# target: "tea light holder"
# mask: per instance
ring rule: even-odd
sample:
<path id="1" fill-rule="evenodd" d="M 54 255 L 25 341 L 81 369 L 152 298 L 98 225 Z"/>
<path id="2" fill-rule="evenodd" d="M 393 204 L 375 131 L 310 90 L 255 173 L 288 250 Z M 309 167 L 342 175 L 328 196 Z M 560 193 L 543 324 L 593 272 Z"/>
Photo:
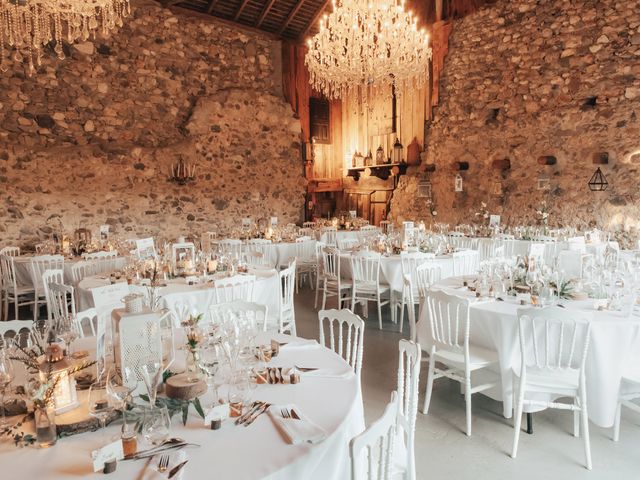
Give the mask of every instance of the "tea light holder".
<path id="1" fill-rule="evenodd" d="M 62 347 L 57 344 L 52 344 L 47 347 L 45 354 L 45 360 L 41 363 L 39 375 L 42 382 L 46 381 L 46 377 L 50 375 L 51 380 L 57 382 L 54 392 L 54 397 L 55 413 L 60 414 L 74 409 L 79 406 L 76 390 L 76 383 L 74 377 L 69 374 L 69 369 L 74 366 L 64 356 Z"/>

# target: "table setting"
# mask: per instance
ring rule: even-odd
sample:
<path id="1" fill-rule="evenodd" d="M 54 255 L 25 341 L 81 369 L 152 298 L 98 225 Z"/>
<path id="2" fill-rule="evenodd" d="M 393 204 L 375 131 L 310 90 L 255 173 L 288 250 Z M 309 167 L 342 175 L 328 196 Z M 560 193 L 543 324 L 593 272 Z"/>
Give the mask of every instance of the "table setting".
<path id="1" fill-rule="evenodd" d="M 49 322 L 42 331 L 37 330 L 6 343 L 0 351 L 0 391 L 23 401 L 26 413 L 6 417 L 6 424 L 0 431 L 0 454 L 9 475 L 30 476 L 46 473 L 48 478 L 98 477 L 109 473 L 115 478 L 198 478 L 209 473 L 224 478 L 344 478 L 349 472 L 348 440 L 365 428 L 359 381 L 347 363 L 338 355 L 313 340 L 259 331 L 250 316 L 232 312 L 209 323 L 200 315 L 191 315 L 177 327 L 165 322 L 163 313 L 115 311 L 102 362 L 93 336 L 62 341 L 56 322 Z M 124 352 L 133 342 L 151 345 L 134 362 Z M 63 380 L 67 395 L 73 390 L 73 400 L 60 391 Z M 46 421 L 38 419 L 40 410 L 46 411 Z M 147 326 L 135 331 L 140 320 Z"/>

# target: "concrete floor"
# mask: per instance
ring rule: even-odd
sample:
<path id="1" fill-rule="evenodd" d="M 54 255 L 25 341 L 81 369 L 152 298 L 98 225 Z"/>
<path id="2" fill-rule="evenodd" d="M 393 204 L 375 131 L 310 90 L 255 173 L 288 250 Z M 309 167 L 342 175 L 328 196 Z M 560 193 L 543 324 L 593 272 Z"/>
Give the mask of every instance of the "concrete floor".
<path id="1" fill-rule="evenodd" d="M 572 437 L 573 419 L 571 412 L 550 410 L 534 414 L 534 435 L 521 434 L 517 459 L 510 458 L 513 434 L 512 420 L 503 419 L 501 404 L 479 394 L 473 395 L 473 435 L 469 438 L 463 433 L 465 426 L 464 397 L 459 394 L 458 383 L 442 379 L 435 382 L 429 416 L 418 412 L 416 431 L 416 463 L 418 479 L 453 479 L 457 480 L 502 479 L 536 480 L 549 479 L 608 479 L 623 480 L 640 479 L 640 416 L 627 410 L 623 411 L 620 441 L 615 444 L 611 439 L 612 429 L 603 429 L 590 424 L 593 471 L 584 469 L 583 439 Z M 402 337 L 390 320 L 388 307 L 383 307 L 383 330 L 378 329 L 377 314 L 374 308 L 370 308 L 364 339 L 362 385 L 367 426 L 371 424 L 382 412 L 396 386 L 398 342 Z M 304 288 L 296 297 L 296 320 L 298 335 L 309 338 L 318 338 L 317 312 L 313 309 L 314 293 Z M 420 386 L 420 410 L 424 399 L 427 364 L 423 361 Z M 409 332 L 405 323 L 405 338 Z M 327 306 L 333 308 L 336 303 L 331 303 Z"/>

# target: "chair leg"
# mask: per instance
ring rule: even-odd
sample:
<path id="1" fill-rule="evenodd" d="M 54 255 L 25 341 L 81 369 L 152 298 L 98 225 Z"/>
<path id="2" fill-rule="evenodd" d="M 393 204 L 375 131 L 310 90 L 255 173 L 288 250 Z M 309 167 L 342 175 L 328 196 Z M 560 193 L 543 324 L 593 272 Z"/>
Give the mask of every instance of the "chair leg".
<path id="1" fill-rule="evenodd" d="M 619 439 L 620 428 L 621 414 L 621 408 L 622 404 L 619 400 L 618 402 L 615 415 L 614 426 L 613 437 L 613 441 L 617 442 Z"/>
<path id="2" fill-rule="evenodd" d="M 381 302 L 380 295 L 378 292 L 377 297 L 377 303 L 378 317 L 379 329 L 382 330 L 382 323 Z"/>
<path id="3" fill-rule="evenodd" d="M 316 279 L 315 299 L 314 304 L 314 309 L 318 310 L 317 309 L 319 294 L 319 289 L 320 291 L 319 284 L 319 275 Z"/>
<path id="4" fill-rule="evenodd" d="M 326 307 L 327 290 L 327 286 L 326 281 L 324 281 L 323 286 L 323 292 L 322 307 L 323 311 Z"/>
<path id="5" fill-rule="evenodd" d="M 466 435 L 471 437 L 472 423 L 472 402 L 471 385 L 470 376 L 467 376 L 465 384 L 465 393 L 466 415 Z"/>
<path id="6" fill-rule="evenodd" d="M 580 429 L 579 425 L 580 419 L 580 410 L 573 410 L 573 418 L 574 422 L 573 435 L 575 437 L 579 437 L 580 433 Z M 577 399 L 574 401 L 574 405 L 579 406 Z"/>
<path id="7" fill-rule="evenodd" d="M 429 409 L 432 392 L 433 387 L 435 363 L 434 356 L 435 351 L 432 348 L 429 358 L 429 365 L 425 396 L 422 413 L 426 415 Z"/>
<path id="8" fill-rule="evenodd" d="M 520 433 L 522 417 L 523 410 L 524 394 L 524 386 L 521 382 L 518 389 L 518 393 L 516 406 L 516 410 L 514 416 L 514 436 L 511 457 L 516 458 Z"/>
<path id="9" fill-rule="evenodd" d="M 405 301 L 405 292 L 403 288 L 401 303 L 400 318 L 399 320 L 400 324 L 400 332 L 402 332 L 402 327 L 404 319 Z"/>
<path id="10" fill-rule="evenodd" d="M 582 433 L 585 451 L 586 467 L 588 470 L 592 470 L 592 462 L 590 446 L 589 428 L 588 423 L 589 422 L 588 417 L 586 398 L 586 392 L 583 387 L 579 401 L 581 406 Z"/>

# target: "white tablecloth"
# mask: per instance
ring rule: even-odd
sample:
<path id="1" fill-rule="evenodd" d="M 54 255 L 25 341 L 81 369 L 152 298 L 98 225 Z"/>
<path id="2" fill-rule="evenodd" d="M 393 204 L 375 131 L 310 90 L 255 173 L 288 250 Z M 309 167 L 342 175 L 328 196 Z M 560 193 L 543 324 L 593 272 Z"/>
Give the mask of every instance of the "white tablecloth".
<path id="1" fill-rule="evenodd" d="M 389 285 L 393 291 L 401 292 L 403 288 L 403 283 L 401 255 L 392 255 L 390 256 L 382 256 L 380 264 L 381 274 L 379 283 Z M 433 263 L 441 268 L 442 278 L 447 278 L 453 276 L 453 257 L 450 255 L 442 255 L 436 257 L 431 260 Z M 352 273 L 349 253 L 341 253 L 341 277 L 347 279 L 352 279 Z"/>
<path id="2" fill-rule="evenodd" d="M 175 312 L 186 306 L 203 314 L 207 310 L 209 305 L 214 304 L 216 300 L 216 294 L 215 289 L 211 283 L 199 285 L 188 285 L 183 277 L 167 281 L 167 286 L 160 289 L 161 301 L 160 306 Z M 250 273 L 257 276 L 254 288 L 254 302 L 268 306 L 268 315 L 278 315 L 280 310 L 278 283 L 279 277 L 275 270 L 252 269 Z M 94 306 L 91 289 L 110 284 L 108 275 L 87 277 L 80 282 L 76 290 L 79 303 L 79 309 L 83 310 Z M 147 288 L 143 286 L 130 285 L 130 290 L 134 292 L 145 293 Z"/>
<path id="3" fill-rule="evenodd" d="M 172 419 L 171 434 L 202 446 L 185 449 L 189 461 L 182 476 L 183 480 L 212 478 L 242 480 L 269 479 L 341 480 L 350 477 L 349 440 L 364 429 L 363 408 L 358 378 L 352 375 L 345 378 L 335 378 L 303 376 L 301 383 L 294 385 L 258 385 L 252 398 L 276 404 L 294 403 L 312 421 L 324 429 L 328 436 L 323 442 L 316 444 L 288 445 L 275 427 L 268 415 L 261 415 L 250 427 L 234 426 L 228 420 L 219 431 L 211 431 L 191 407 L 186 427 L 182 425 L 179 414 Z M 8 441 L 0 442 L 0 461 L 4 478 L 28 479 L 45 478 L 52 480 L 87 478 L 104 479 L 104 473 L 92 473 L 90 451 L 101 446 L 101 433 L 95 432 L 59 439 L 55 446 L 48 449 L 18 448 Z M 317 345 L 293 348 L 282 347 L 279 357 L 272 359 L 273 366 L 289 366 L 296 365 L 344 369 L 346 363 L 332 351 Z M 117 471 L 108 477 L 115 480 L 140 479 L 147 460 L 118 462 Z M 264 344 L 273 338 L 284 342 L 296 339 L 283 335 L 270 335 L 263 338 Z M 119 435 L 120 422 L 108 427 L 107 436 Z M 203 406 L 210 404 L 211 399 L 208 394 L 202 397 Z M 81 341 L 90 339 L 77 340 L 77 348 L 82 348 Z M 157 465 L 157 459 L 151 464 L 154 469 Z"/>
<path id="4" fill-rule="evenodd" d="M 16 274 L 16 279 L 19 286 L 28 286 L 33 287 L 31 272 L 31 263 L 32 255 L 25 255 L 21 256 L 15 257 L 14 261 Z M 71 269 L 73 265 L 84 259 L 77 257 L 70 259 L 64 258 L 64 275 L 65 283 L 69 285 L 73 284 L 72 280 Z M 126 262 L 125 257 L 118 257 L 116 260 L 116 268 L 123 268 Z"/>
<path id="5" fill-rule="evenodd" d="M 596 315 L 592 324 L 591 342 L 586 367 L 588 410 L 590 420 L 601 427 L 611 427 L 613 423 L 621 377 L 625 368 L 633 358 L 640 359 L 640 318 L 634 315 L 630 319 L 617 312 L 594 312 L 593 301 L 562 301 L 567 309 L 579 309 Z M 503 413 L 506 418 L 510 418 L 512 413 L 512 395 L 513 389 L 512 366 L 519 365 L 520 353 L 518 333 L 517 310 L 520 306 L 515 299 L 507 298 L 502 302 L 495 301 L 471 303 L 471 343 L 498 352 L 500 369 L 498 373 L 502 381 L 501 389 L 487 391 L 487 395 L 503 402 Z M 417 328 L 418 339 L 424 351 L 429 351 L 432 344 L 426 309 L 422 307 Z M 438 286 L 454 294 L 462 296 L 473 296 L 468 290 L 462 288 L 462 278 L 452 278 L 441 282 Z"/>

